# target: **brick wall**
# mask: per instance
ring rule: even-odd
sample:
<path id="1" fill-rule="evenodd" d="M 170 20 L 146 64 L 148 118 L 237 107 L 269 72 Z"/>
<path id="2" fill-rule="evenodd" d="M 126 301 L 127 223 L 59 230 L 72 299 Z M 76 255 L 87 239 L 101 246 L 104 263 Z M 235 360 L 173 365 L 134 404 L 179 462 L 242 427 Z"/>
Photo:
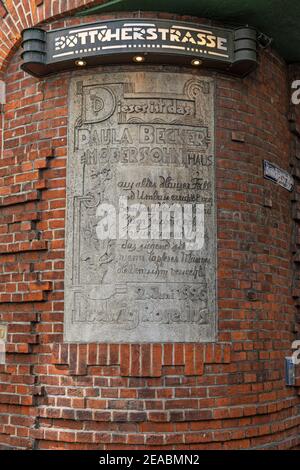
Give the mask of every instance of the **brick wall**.
<path id="1" fill-rule="evenodd" d="M 291 354 L 291 344 L 295 337 L 297 302 L 292 290 L 295 275 L 292 235 L 295 229 L 290 192 L 262 178 L 262 161 L 267 158 L 288 171 L 294 160 L 295 136 L 291 130 L 288 71 L 283 61 L 272 50 L 260 51 L 258 69 L 245 79 L 199 70 L 204 74 L 216 78 L 216 137 L 218 236 L 218 342 L 205 344 L 145 344 L 141 345 L 63 344 L 63 308 L 65 183 L 67 148 L 67 97 L 70 72 L 40 80 L 29 76 L 20 69 L 19 33 L 22 28 L 67 11 L 85 3 L 64 1 L 27 1 L 14 8 L 15 2 L 5 2 L 6 14 L 0 21 L 1 78 L 6 82 L 7 95 L 3 123 L 4 148 L 0 161 L 0 322 L 8 324 L 7 364 L 0 366 L 0 446 L 11 448 L 62 449 L 165 448 L 196 449 L 295 448 L 299 443 L 299 398 L 296 388 L 284 385 L 284 357 Z M 84 21 L 68 18 L 45 23 L 45 27 L 58 27 Z M 96 17 L 89 17 L 84 22 L 93 21 Z"/>

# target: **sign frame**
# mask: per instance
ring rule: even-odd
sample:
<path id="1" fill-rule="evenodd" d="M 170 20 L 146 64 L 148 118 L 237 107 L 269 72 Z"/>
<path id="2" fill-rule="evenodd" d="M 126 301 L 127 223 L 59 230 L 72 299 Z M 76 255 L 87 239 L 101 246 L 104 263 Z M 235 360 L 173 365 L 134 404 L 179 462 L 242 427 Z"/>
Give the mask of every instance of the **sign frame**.
<path id="1" fill-rule="evenodd" d="M 287 191 L 292 192 L 294 188 L 294 180 L 292 176 L 285 170 L 284 170 L 273 163 L 267 160 L 263 160 L 263 174 L 265 179 L 267 179 L 280 186 L 287 190 Z M 267 174 L 269 169 L 274 172 L 273 176 L 271 173 Z"/>
<path id="2" fill-rule="evenodd" d="M 40 77 L 66 70 L 76 68 L 76 63 L 79 59 L 87 66 L 131 63 L 137 54 L 142 56 L 144 64 L 169 64 L 191 66 L 192 60 L 197 60 L 203 66 L 226 71 L 232 74 L 243 76 L 253 70 L 257 63 L 257 49 L 256 31 L 248 27 L 242 27 L 234 29 L 224 28 L 187 22 L 155 19 L 138 19 L 126 18 L 116 20 L 102 21 L 48 31 L 38 28 L 29 28 L 24 30 L 22 34 L 23 60 L 22 69 L 32 75 Z"/>

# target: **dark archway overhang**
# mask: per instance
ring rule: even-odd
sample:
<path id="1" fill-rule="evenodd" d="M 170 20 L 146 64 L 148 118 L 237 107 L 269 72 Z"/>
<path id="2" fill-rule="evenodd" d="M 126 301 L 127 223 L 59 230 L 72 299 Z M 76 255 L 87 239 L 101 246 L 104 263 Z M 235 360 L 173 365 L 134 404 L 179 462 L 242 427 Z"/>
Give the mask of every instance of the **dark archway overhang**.
<path id="1" fill-rule="evenodd" d="M 156 0 L 109 0 L 91 8 L 83 10 L 77 14 L 80 16 L 115 11 L 162 11 L 178 14 L 195 16 L 201 18 L 207 18 L 234 27 L 248 25 L 263 33 L 268 37 L 272 38 L 273 46 L 284 59 L 288 63 L 300 62 L 300 30 L 299 26 L 300 14 L 300 4 L 299 0 L 242 0 Z"/>

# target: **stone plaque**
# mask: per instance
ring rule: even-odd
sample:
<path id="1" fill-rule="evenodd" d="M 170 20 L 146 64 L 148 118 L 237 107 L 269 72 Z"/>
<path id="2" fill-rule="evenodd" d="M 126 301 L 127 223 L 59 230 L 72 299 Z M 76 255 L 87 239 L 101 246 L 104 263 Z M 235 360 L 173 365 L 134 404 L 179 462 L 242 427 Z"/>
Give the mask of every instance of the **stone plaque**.
<path id="1" fill-rule="evenodd" d="M 105 72 L 73 78 L 70 85 L 69 118 L 69 147 L 67 175 L 67 210 L 65 288 L 65 340 L 72 342 L 194 342 L 214 340 L 216 327 L 216 255 L 214 137 L 214 80 L 194 74 L 163 72 L 161 68 L 156 71 L 138 68 L 131 71 Z"/>

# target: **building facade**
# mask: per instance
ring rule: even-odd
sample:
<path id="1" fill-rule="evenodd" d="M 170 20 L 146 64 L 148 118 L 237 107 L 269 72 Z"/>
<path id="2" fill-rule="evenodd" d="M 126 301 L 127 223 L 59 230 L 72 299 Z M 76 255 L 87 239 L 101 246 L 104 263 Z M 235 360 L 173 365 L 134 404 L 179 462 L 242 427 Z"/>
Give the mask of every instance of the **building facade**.
<path id="1" fill-rule="evenodd" d="M 291 101 L 291 83 L 300 76 L 297 64 L 289 64 L 275 48 L 257 46 L 257 63 L 248 70 L 234 70 L 217 65 L 157 61 L 134 63 L 130 59 L 91 63 L 83 50 L 79 55 L 84 64 L 49 65 L 47 73 L 36 76 L 22 69 L 25 62 L 21 33 L 30 27 L 49 32 L 62 28 L 74 31 L 85 24 L 115 20 L 184 22 L 209 28 L 227 28 L 227 24 L 171 12 L 90 12 L 90 16 L 75 15 L 102 2 L 30 0 L 0 3 L 0 143 L 0 321 L 6 359 L 0 366 L 0 446 L 4 449 L 293 449 L 300 445 L 299 381 L 287 386 L 285 358 L 291 356 L 299 330 L 299 210 L 300 176 L 299 167 L 300 111 Z M 128 239 L 115 248 L 93 237 L 97 206 L 124 194 L 136 201 L 159 201 L 159 190 L 174 203 L 179 193 L 187 203 L 191 194 L 201 192 L 205 227 L 200 263 L 193 251 L 187 252 L 180 247 L 131 249 Z"/>

